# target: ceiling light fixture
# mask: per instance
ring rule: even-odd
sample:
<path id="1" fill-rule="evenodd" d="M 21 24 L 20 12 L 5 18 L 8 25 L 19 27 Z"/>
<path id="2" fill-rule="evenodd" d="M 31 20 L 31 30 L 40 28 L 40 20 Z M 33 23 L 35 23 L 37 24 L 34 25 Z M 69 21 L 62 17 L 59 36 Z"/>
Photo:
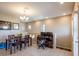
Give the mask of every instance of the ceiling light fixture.
<path id="1" fill-rule="evenodd" d="M 29 17 L 27 17 L 26 16 L 25 21 L 27 21 L 31 18 Z"/>
<path id="2" fill-rule="evenodd" d="M 24 15 L 20 16 L 21 21 L 28 21 L 30 19 L 30 15 L 31 13 L 29 9 L 28 8 L 24 8 Z"/>
<path id="3" fill-rule="evenodd" d="M 60 2 L 60 4 L 63 4 L 65 2 Z"/>

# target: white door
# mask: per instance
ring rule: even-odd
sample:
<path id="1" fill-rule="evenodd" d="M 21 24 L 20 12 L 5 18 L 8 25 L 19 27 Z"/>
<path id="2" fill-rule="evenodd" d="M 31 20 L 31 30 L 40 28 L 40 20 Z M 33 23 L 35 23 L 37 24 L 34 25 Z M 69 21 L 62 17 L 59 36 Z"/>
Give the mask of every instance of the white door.
<path id="1" fill-rule="evenodd" d="M 78 56 L 78 14 L 76 13 L 74 14 L 73 23 L 73 52 L 74 56 Z"/>

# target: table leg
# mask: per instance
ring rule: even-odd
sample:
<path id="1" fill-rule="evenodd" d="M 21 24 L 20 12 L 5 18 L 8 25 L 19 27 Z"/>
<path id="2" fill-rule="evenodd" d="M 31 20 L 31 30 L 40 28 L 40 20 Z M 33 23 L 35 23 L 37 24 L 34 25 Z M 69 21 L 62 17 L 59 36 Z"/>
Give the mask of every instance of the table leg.
<path id="1" fill-rule="evenodd" d="M 7 41 L 6 39 L 5 46 L 6 44 L 5 48 L 7 51 Z"/>

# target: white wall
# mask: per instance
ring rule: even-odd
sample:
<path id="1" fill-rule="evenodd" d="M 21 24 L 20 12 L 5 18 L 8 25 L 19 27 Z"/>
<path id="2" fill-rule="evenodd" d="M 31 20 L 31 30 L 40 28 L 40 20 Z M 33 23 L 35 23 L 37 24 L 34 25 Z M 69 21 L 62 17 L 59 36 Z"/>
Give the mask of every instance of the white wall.
<path id="1" fill-rule="evenodd" d="M 78 56 L 78 54 L 79 50 L 78 52 L 79 45 L 78 47 L 79 41 L 78 43 L 79 35 L 79 26 L 78 13 L 78 6 L 77 1 L 74 5 L 74 9 L 72 15 L 72 22 L 73 20 L 72 24 L 73 22 L 72 26 L 73 24 L 72 28 L 72 32 L 73 42 L 72 40 L 73 44 L 73 48 L 72 46 L 73 54 L 74 56 Z"/>
<path id="2" fill-rule="evenodd" d="M 6 37 L 11 34 L 16 34 L 20 32 L 26 33 L 25 28 L 25 24 L 24 23 L 20 23 L 20 20 L 18 19 L 16 19 L 16 17 L 9 15 L 4 14 L 0 14 L 0 20 L 7 21 L 15 23 L 19 23 L 19 30 L 0 30 L 0 41 L 5 41 Z"/>

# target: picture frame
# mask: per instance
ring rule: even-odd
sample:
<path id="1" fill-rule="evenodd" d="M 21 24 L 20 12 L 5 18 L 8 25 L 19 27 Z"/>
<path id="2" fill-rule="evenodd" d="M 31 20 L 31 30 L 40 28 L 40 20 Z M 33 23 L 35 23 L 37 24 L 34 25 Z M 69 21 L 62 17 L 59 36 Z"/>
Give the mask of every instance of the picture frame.
<path id="1" fill-rule="evenodd" d="M 0 30 L 11 30 L 11 22 L 5 21 L 0 21 Z"/>

